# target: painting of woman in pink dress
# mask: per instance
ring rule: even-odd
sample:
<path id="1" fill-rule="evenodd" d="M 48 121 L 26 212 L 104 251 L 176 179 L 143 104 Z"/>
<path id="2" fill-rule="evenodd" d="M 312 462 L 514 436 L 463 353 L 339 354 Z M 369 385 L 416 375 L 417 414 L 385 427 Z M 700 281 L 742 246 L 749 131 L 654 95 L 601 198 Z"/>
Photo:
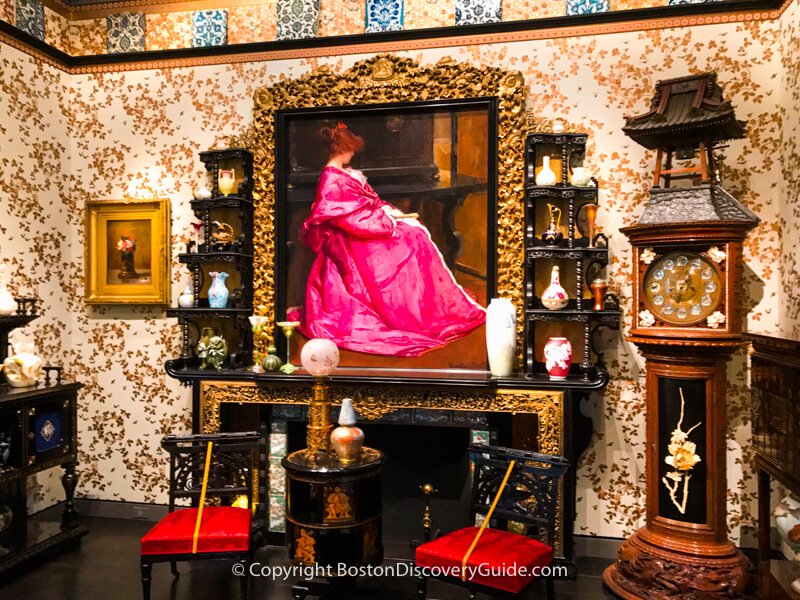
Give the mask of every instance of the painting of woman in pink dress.
<path id="1" fill-rule="evenodd" d="M 415 357 L 463 337 L 485 322 L 485 310 L 455 279 L 426 227 L 418 221 L 416 214 L 406 214 L 378 197 L 362 173 L 347 166 L 354 155 L 363 148 L 363 139 L 340 122 L 336 127 L 324 128 L 319 132 L 327 146 L 329 159 L 321 173 L 314 202 L 309 215 L 301 227 L 300 238 L 316 255 L 307 280 L 304 308 L 300 313 L 300 331 L 309 338 L 318 337 L 330 339 L 341 348 L 364 353 L 401 357 Z"/>

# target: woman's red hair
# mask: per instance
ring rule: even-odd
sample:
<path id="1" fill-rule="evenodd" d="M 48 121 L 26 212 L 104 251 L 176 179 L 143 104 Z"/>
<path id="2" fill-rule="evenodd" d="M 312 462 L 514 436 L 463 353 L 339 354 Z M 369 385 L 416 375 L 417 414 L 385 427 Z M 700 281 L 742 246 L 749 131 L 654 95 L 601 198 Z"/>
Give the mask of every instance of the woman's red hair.
<path id="1" fill-rule="evenodd" d="M 336 127 L 323 127 L 318 131 L 328 151 L 329 157 L 348 152 L 358 153 L 364 146 L 364 141 L 362 137 L 350 131 L 344 123 L 339 122 Z"/>

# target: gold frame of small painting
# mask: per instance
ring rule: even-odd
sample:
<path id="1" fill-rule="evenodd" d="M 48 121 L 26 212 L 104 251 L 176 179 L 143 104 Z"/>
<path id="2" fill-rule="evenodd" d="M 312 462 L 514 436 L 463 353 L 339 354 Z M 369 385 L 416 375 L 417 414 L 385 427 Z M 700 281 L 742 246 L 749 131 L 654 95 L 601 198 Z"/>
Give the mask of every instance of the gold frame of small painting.
<path id="1" fill-rule="evenodd" d="M 168 199 L 155 197 L 150 199 L 96 200 L 87 202 L 85 214 L 85 299 L 88 304 L 170 304 L 170 203 Z"/>

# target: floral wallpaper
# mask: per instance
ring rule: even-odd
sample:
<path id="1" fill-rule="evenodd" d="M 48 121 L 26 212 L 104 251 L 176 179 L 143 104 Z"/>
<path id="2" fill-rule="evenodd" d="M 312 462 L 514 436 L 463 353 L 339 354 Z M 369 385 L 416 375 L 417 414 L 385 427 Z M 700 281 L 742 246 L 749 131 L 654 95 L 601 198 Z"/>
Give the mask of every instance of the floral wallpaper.
<path id="1" fill-rule="evenodd" d="M 0 105 L 9 107 L 11 118 L 0 123 L 4 143 L 0 165 L 0 210 L 11 217 L 0 223 L 0 258 L 11 264 L 16 285 L 37 287 L 47 313 L 24 332 L 38 337 L 47 360 L 64 364 L 70 376 L 86 384 L 80 400 L 80 497 L 153 502 L 166 501 L 166 458 L 157 448 L 161 435 L 190 428 L 190 394 L 163 373 L 163 361 L 180 353 L 177 323 L 151 308 L 88 308 L 83 301 L 83 210 L 87 199 L 158 193 L 172 199 L 173 258 L 190 238 L 189 199 L 202 170 L 196 153 L 249 126 L 255 88 L 326 65 L 340 71 L 367 55 L 67 76 L 1 44 Z M 449 55 L 460 61 L 521 70 L 528 85 L 527 108 L 543 118 L 561 117 L 590 133 L 587 161 L 601 183 L 599 226 L 609 237 L 613 259 L 609 272 L 611 288 L 624 299 L 624 331 L 608 336 L 606 353 L 612 376 L 608 389 L 579 408 L 594 420 L 594 436 L 578 468 L 578 533 L 614 537 L 627 536 L 644 522 L 644 374 L 642 358 L 623 336 L 630 323 L 630 245 L 618 229 L 636 223 L 646 201 L 653 155 L 622 135 L 623 116 L 645 111 L 657 79 L 715 69 L 740 118 L 748 121 L 748 138 L 730 143 L 722 170 L 726 187 L 763 219 L 746 243 L 744 289 L 747 330 L 759 332 L 800 331 L 800 313 L 781 281 L 797 270 L 797 256 L 787 257 L 799 241 L 784 234 L 793 222 L 784 207 L 798 217 L 797 142 L 790 140 L 796 131 L 799 97 L 796 0 L 781 20 L 717 25 L 420 51 L 407 54 L 424 65 Z M 754 543 L 756 484 L 751 465 L 746 353 L 741 350 L 729 364 L 728 505 L 732 537 L 748 546 Z M 176 299 L 187 274 L 177 263 L 173 269 L 173 295 Z M 42 483 L 40 499 L 57 498 Z M 794 154 L 781 155 L 788 139 Z"/>
<path id="2" fill-rule="evenodd" d="M 800 281 L 800 230 L 798 226 L 800 220 L 800 4 L 796 1 L 789 5 L 781 20 L 781 58 L 782 62 L 780 92 L 780 115 L 782 127 L 782 136 L 779 154 L 781 162 L 780 192 L 781 216 L 779 223 L 782 249 L 780 267 L 781 276 L 780 329 L 782 336 L 800 340 L 800 295 L 798 285 Z"/>

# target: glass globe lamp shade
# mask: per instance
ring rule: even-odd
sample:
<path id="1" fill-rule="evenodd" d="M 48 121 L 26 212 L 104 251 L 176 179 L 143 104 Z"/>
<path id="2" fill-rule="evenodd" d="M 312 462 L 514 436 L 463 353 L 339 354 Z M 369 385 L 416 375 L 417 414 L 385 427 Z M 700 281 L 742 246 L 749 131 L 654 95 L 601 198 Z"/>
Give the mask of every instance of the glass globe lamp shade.
<path id="1" fill-rule="evenodd" d="M 308 341 L 303 347 L 301 353 L 301 362 L 304 369 L 313 376 L 318 377 L 328 376 L 335 370 L 338 365 L 340 357 L 338 348 L 331 340 L 319 338 L 315 338 Z"/>

